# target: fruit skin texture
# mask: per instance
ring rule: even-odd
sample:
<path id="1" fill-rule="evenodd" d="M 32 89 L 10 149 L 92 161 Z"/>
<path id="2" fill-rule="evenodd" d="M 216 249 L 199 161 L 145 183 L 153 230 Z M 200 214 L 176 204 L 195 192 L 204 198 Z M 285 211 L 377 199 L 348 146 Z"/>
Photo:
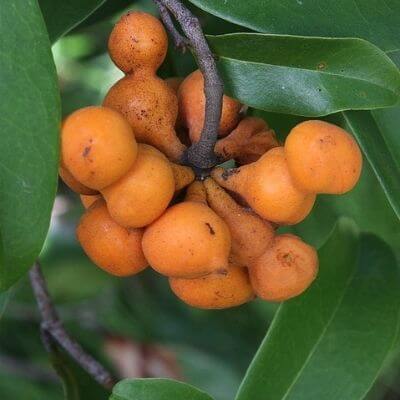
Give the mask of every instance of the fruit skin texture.
<path id="1" fill-rule="evenodd" d="M 185 78 L 179 77 L 168 77 L 170 78 L 166 78 L 165 81 L 172 90 L 177 94 L 180 86 L 184 79 Z"/>
<path id="2" fill-rule="evenodd" d="M 143 234 L 143 229 L 126 229 L 117 224 L 111 217 L 103 200 L 98 200 L 88 209 L 82 217 L 77 228 L 77 236 L 80 243 L 86 253 L 93 262 L 101 268 L 113 275 L 120 276 L 127 276 L 135 274 L 145 269 L 148 264 L 142 251 L 141 242 Z"/>
<path id="3" fill-rule="evenodd" d="M 226 270 L 228 266 L 228 258 L 231 245 L 229 229 L 223 220 L 202 202 L 190 201 L 185 201 L 171 207 L 158 219 L 146 228 L 142 241 L 143 251 L 151 266 L 159 273 L 170 277 L 193 278 L 204 276 L 217 271 L 221 272 Z"/>
<path id="4" fill-rule="evenodd" d="M 190 167 L 177 164 L 171 162 L 170 164 L 173 172 L 175 184 L 175 191 L 178 191 L 182 189 L 190 184 L 194 181 L 195 177 L 194 171 Z"/>
<path id="5" fill-rule="evenodd" d="M 186 147 L 179 140 L 175 131 L 175 125 L 178 113 L 178 104 L 176 95 L 167 83 L 153 74 L 149 74 L 148 70 L 139 70 L 132 75 L 126 76 L 114 84 L 108 92 L 103 102 L 104 105 L 120 112 L 128 121 L 132 127 L 138 141 L 152 145 L 160 150 L 174 161 L 178 161 Z"/>
<path id="6" fill-rule="evenodd" d="M 161 22 L 150 14 L 142 12 L 129 12 L 121 17 L 111 32 L 108 43 L 109 52 L 113 61 L 119 69 L 126 73 L 131 73 L 138 69 L 149 69 L 155 72 L 163 61 L 166 55 L 168 44 L 168 38 L 165 30 Z"/>
<path id="7" fill-rule="evenodd" d="M 81 202 L 85 209 L 91 208 L 89 207 L 97 201 L 97 200 L 102 199 L 102 196 L 100 194 L 92 195 L 85 195 L 81 194 L 80 197 Z"/>
<path id="8" fill-rule="evenodd" d="M 173 173 L 169 162 L 164 158 L 149 150 L 147 145 L 138 144 L 138 155 L 135 163 L 125 176 L 113 184 L 102 190 L 103 197 L 105 198 L 109 212 L 113 219 L 122 226 L 129 228 L 136 228 L 143 227 L 151 223 L 162 214 L 167 207 L 173 196 L 175 191 L 175 183 Z"/>
<path id="9" fill-rule="evenodd" d="M 59 170 L 59 175 L 63 182 L 72 190 L 77 193 L 85 195 L 94 195 L 98 193 L 98 191 L 91 189 L 77 181 L 72 175 L 64 166 L 60 165 Z"/>
<path id="10" fill-rule="evenodd" d="M 189 130 L 189 135 L 193 143 L 200 139 L 200 137 L 204 122 L 205 108 L 204 81 L 203 76 L 199 69 L 187 76 L 180 86 L 178 91 L 179 109 L 180 114 L 179 119 L 183 125 Z M 221 117 L 218 134 L 220 136 L 226 136 L 238 124 L 240 117 L 240 112 L 242 105 L 236 100 L 228 96 L 224 95 L 223 100 L 222 112 Z"/>
<path id="11" fill-rule="evenodd" d="M 207 200 L 209 205 L 225 222 L 228 226 L 231 234 L 232 243 L 231 250 L 231 258 L 237 261 L 240 265 L 247 266 L 264 253 L 266 249 L 271 243 L 275 233 L 273 227 L 268 221 L 264 220 L 252 211 L 248 210 L 241 206 L 223 189 L 211 178 L 207 178 L 204 183 L 207 193 Z"/>
<path id="12" fill-rule="evenodd" d="M 303 220 L 310 212 L 315 202 L 315 195 L 304 192 L 297 188 L 294 183 L 289 172 L 283 147 L 277 147 L 270 150 L 256 162 L 234 169 L 226 171 L 220 168 L 216 168 L 211 174 L 218 184 L 227 189 L 239 194 L 258 215 L 270 221 L 283 225 L 287 225 L 296 224 Z"/>
<path id="13" fill-rule="evenodd" d="M 195 180 L 188 188 L 187 188 L 185 196 L 185 201 L 199 202 L 207 206 L 208 206 L 207 199 L 207 194 L 206 189 L 202 181 Z"/>
<path id="14" fill-rule="evenodd" d="M 341 128 L 333 124 L 317 120 L 309 120 L 295 126 L 287 137 L 285 143 L 285 152 L 290 172 L 296 185 L 303 190 L 313 193 L 342 194 L 351 190 L 357 184 L 362 168 L 362 155 L 357 143 L 351 135 Z"/>
<path id="15" fill-rule="evenodd" d="M 137 155 L 137 144 L 131 128 L 122 115 L 115 111 L 105 107 L 91 106 L 76 111 L 66 118 L 63 124 L 61 132 L 61 165 L 65 167 L 78 182 L 92 189 L 100 190 L 114 182 L 124 175 L 134 163 Z"/>
<path id="16" fill-rule="evenodd" d="M 315 249 L 311 246 L 303 242 L 299 237 L 289 234 L 283 234 L 275 237 L 272 244 L 261 257 L 258 258 L 249 268 L 250 279 L 257 296 L 268 301 L 283 301 L 301 294 L 309 287 L 315 278 L 318 272 L 318 257 Z"/>
<path id="17" fill-rule="evenodd" d="M 249 116 L 242 119 L 234 130 L 227 136 L 217 141 L 215 148 L 215 152 L 224 160 L 235 159 L 236 162 L 242 165 L 251 163 L 256 161 L 271 148 L 279 146 L 279 143 L 273 130 L 269 128 L 263 119 Z"/>
<path id="18" fill-rule="evenodd" d="M 247 268 L 234 265 L 230 265 L 225 273 L 215 273 L 202 277 L 194 279 L 169 278 L 169 283 L 171 288 L 175 295 L 187 304 L 191 306 L 203 309 L 221 309 L 233 307 L 241 305 L 251 300 L 255 297 L 254 291 L 250 283 Z"/>

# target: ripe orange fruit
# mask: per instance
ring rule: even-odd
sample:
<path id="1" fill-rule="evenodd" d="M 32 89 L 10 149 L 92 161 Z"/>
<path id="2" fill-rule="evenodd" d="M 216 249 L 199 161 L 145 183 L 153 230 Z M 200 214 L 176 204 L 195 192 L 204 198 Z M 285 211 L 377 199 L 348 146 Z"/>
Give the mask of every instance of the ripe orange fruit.
<path id="1" fill-rule="evenodd" d="M 200 70 L 196 70 L 184 79 L 179 88 L 178 93 L 180 121 L 189 131 L 192 142 L 197 142 L 200 138 L 201 132 L 204 124 L 205 108 L 204 81 L 203 76 Z M 223 102 L 222 111 L 219 128 L 219 136 L 226 136 L 238 124 L 240 117 L 240 112 L 242 105 L 236 99 L 223 95 Z"/>
<path id="2" fill-rule="evenodd" d="M 215 169 L 212 173 L 212 177 L 223 187 L 239 194 L 257 214 L 266 219 L 273 222 L 284 225 L 288 225 L 295 224 L 303 220 L 310 213 L 315 201 L 315 195 L 303 191 L 295 185 L 289 171 L 287 164 L 283 147 L 276 147 L 270 150 L 257 161 L 232 170 L 225 171 L 221 168 Z"/>
<path id="3" fill-rule="evenodd" d="M 223 220 L 203 202 L 195 200 L 186 200 L 169 208 L 162 216 L 146 228 L 142 243 L 144 253 L 150 264 L 155 270 L 162 274 L 170 277 L 191 278 L 203 276 L 216 271 L 225 271 L 228 266 L 228 260 L 231 244 L 229 229 Z"/>
<path id="4" fill-rule="evenodd" d="M 358 181 L 362 167 L 362 156 L 358 144 L 352 136 L 340 127 L 324 121 L 310 120 L 301 123 L 295 126 L 287 137 L 285 143 L 285 152 L 290 172 L 296 185 L 301 189 L 308 192 L 316 193 L 341 194 L 350 191 Z"/>
<path id="5" fill-rule="evenodd" d="M 207 178 L 204 183 L 207 193 L 207 200 L 209 205 L 225 222 L 228 226 L 231 234 L 232 243 L 231 252 L 231 257 L 238 261 L 240 265 L 247 266 L 264 252 L 271 243 L 274 236 L 274 230 L 271 224 L 253 212 L 240 205 L 223 189 L 211 178 Z"/>
<path id="6" fill-rule="evenodd" d="M 165 30 L 161 22 L 150 14 L 137 11 L 135 12 L 130 12 L 122 16 L 113 29 L 109 38 L 108 45 L 110 55 L 117 67 L 126 73 L 130 73 L 134 72 L 138 69 L 148 69 L 155 72 L 163 62 L 166 55 L 168 44 L 168 38 Z"/>
<path id="7" fill-rule="evenodd" d="M 311 284 L 317 275 L 318 269 L 318 257 L 315 249 L 311 246 L 305 243 L 298 236 L 287 234 L 283 234 L 275 237 L 271 246 L 249 268 L 250 279 L 253 287 L 257 295 L 264 300 L 273 301 L 283 301 L 296 296 L 305 291 Z"/>
<path id="8" fill-rule="evenodd" d="M 122 226 L 133 228 L 143 227 L 151 223 L 162 214 L 167 207 L 173 196 L 175 191 L 175 183 L 172 169 L 168 160 L 155 153 L 156 149 L 149 150 L 150 145 L 139 144 L 138 149 L 138 153 L 136 161 L 129 171 L 120 179 L 111 185 L 105 188 L 101 191 L 106 201 L 109 212 L 113 219 Z"/>
<path id="9" fill-rule="evenodd" d="M 134 130 L 137 140 L 151 145 L 159 149 L 170 158 L 175 161 L 179 161 L 186 147 L 179 140 L 175 131 L 175 125 L 178 113 L 178 108 L 177 97 L 171 88 L 161 79 L 145 70 L 123 78 L 113 85 L 107 94 L 102 104 L 120 112 L 128 121 Z"/>
<path id="10" fill-rule="evenodd" d="M 165 81 L 172 90 L 177 94 L 179 88 L 184 79 L 185 78 L 179 77 L 171 77 L 166 79 L 165 80 Z"/>
<path id="11" fill-rule="evenodd" d="M 77 236 L 80 243 L 86 253 L 93 262 L 98 266 L 111 274 L 118 276 L 126 276 L 135 274 L 143 270 L 148 264 L 144 256 L 141 245 L 143 233 L 143 229 L 126 229 L 117 224 L 111 217 L 103 200 L 98 200 L 87 210 L 81 219 L 77 229 Z"/>
<path id="12" fill-rule="evenodd" d="M 177 164 L 171 162 L 170 164 L 173 172 L 175 184 L 175 191 L 178 191 L 182 189 L 190 184 L 194 181 L 195 177 L 194 171 L 190 167 Z"/>
<path id="13" fill-rule="evenodd" d="M 115 111 L 105 107 L 92 106 L 77 110 L 65 119 L 62 127 L 61 138 L 61 152 L 62 164 L 78 182 L 92 189 L 100 190 L 114 182 L 126 173 L 136 160 L 137 150 L 137 144 L 131 128 L 122 115 Z"/>
<path id="14" fill-rule="evenodd" d="M 77 193 L 83 194 L 86 195 L 94 195 L 98 193 L 98 191 L 91 189 L 77 181 L 72 175 L 64 166 L 60 165 L 59 168 L 59 175 L 63 182 L 72 190 Z"/>
<path id="15" fill-rule="evenodd" d="M 242 165 L 251 163 L 256 161 L 269 150 L 274 147 L 280 146 L 273 130 L 268 127 L 263 119 L 249 116 L 242 119 L 237 126 L 229 135 L 218 140 L 215 147 L 215 151 L 223 160 L 235 159 L 236 162 Z"/>
<path id="16" fill-rule="evenodd" d="M 234 265 L 230 265 L 226 272 L 222 273 L 213 273 L 203 277 L 193 279 L 169 278 L 170 286 L 175 295 L 187 304 L 194 307 L 205 309 L 221 309 L 233 307 L 241 305 L 251 300 L 255 297 L 254 291 L 250 283 L 247 268 Z"/>

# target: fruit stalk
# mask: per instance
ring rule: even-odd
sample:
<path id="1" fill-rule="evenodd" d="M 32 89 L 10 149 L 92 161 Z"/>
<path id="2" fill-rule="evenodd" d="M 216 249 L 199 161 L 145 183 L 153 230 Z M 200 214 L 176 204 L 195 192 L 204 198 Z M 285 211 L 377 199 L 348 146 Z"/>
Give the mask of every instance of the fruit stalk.
<path id="1" fill-rule="evenodd" d="M 96 360 L 90 355 L 73 339 L 69 335 L 66 331 L 55 309 L 49 294 L 47 287 L 39 262 L 37 260 L 29 272 L 32 289 L 37 302 L 42 322 L 41 323 L 42 338 L 47 351 L 51 351 L 52 343 L 56 342 L 85 370 L 101 385 L 108 389 L 112 388 L 114 381 L 110 373 Z"/>
<path id="2" fill-rule="evenodd" d="M 189 41 L 192 50 L 197 60 L 198 65 L 204 77 L 204 89 L 206 101 L 205 110 L 205 119 L 200 140 L 189 147 L 184 154 L 184 162 L 193 167 L 197 174 L 201 176 L 207 175 L 209 170 L 217 164 L 218 158 L 213 150 L 218 137 L 218 129 L 222 111 L 223 83 L 220 77 L 217 69 L 215 60 L 206 40 L 199 21 L 187 8 L 183 6 L 179 0 L 155 0 L 156 3 L 165 6 L 178 22 Z"/>

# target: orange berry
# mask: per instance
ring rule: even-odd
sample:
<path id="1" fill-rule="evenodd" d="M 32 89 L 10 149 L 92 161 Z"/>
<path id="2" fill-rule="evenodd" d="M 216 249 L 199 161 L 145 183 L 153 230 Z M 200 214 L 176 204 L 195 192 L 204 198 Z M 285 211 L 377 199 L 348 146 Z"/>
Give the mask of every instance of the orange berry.
<path id="1" fill-rule="evenodd" d="M 238 306 L 250 301 L 255 297 L 254 291 L 250 283 L 247 268 L 241 267 L 231 264 L 225 273 L 215 273 L 202 277 L 194 279 L 169 278 L 170 286 L 175 295 L 187 304 L 194 307 L 205 309 L 223 309 Z"/>
<path id="2" fill-rule="evenodd" d="M 247 266 L 264 252 L 271 243 L 275 232 L 271 224 L 253 212 L 241 206 L 223 189 L 211 178 L 207 178 L 204 183 L 207 193 L 207 200 L 209 205 L 225 222 L 228 226 L 230 231 L 232 240 L 231 257 L 238 261 L 242 266 Z"/>
<path id="3" fill-rule="evenodd" d="M 315 278 L 318 272 L 318 257 L 315 249 L 311 246 L 305 243 L 298 236 L 287 234 L 276 236 L 271 246 L 249 268 L 250 279 L 253 287 L 257 295 L 264 300 L 275 301 L 283 301 L 301 294 L 309 287 Z"/>
<path id="4" fill-rule="evenodd" d="M 357 183 L 361 173 L 362 165 L 362 156 L 358 144 L 352 136 L 341 128 L 333 124 L 317 120 L 309 120 L 295 126 L 287 137 L 285 144 L 285 152 L 290 172 L 296 185 L 303 190 L 313 193 L 341 194 L 350 191 Z"/>
<path id="5" fill-rule="evenodd" d="M 185 196 L 185 201 L 197 202 L 202 203 L 207 206 L 208 205 L 207 200 L 207 194 L 206 189 L 202 181 L 198 181 L 196 180 L 187 188 Z"/>
<path id="6" fill-rule="evenodd" d="M 77 193 L 78 193 L 86 195 L 94 195 L 98 193 L 98 191 L 91 189 L 77 181 L 67 169 L 61 165 L 59 167 L 59 175 L 63 182 L 72 190 Z"/>
<path id="7" fill-rule="evenodd" d="M 185 78 L 179 77 L 169 77 L 171 78 L 166 78 L 165 81 L 172 90 L 177 94 L 179 88 L 184 79 Z"/>
<path id="8" fill-rule="evenodd" d="M 190 184 L 194 181 L 195 177 L 194 171 L 190 167 L 177 164 L 171 162 L 170 164 L 173 172 L 175 184 L 175 191 L 178 191 L 182 189 Z"/>
<path id="9" fill-rule="evenodd" d="M 255 117 L 244 117 L 239 123 L 235 129 L 227 136 L 217 141 L 215 148 L 215 152 L 225 160 L 234 159 L 238 163 L 242 165 L 257 161 L 259 158 L 272 148 L 280 145 L 273 130 L 268 127 L 263 119 Z"/>
<path id="10" fill-rule="evenodd" d="M 87 209 L 98 200 L 103 198 L 102 197 L 100 194 L 94 195 L 87 195 L 81 194 L 80 197 L 81 202 L 85 209 Z"/>
<path id="11" fill-rule="evenodd" d="M 159 218 L 146 228 L 142 243 L 144 253 L 150 264 L 157 272 L 170 277 L 191 278 L 203 276 L 213 272 L 226 270 L 231 243 L 229 230 L 224 221 L 205 204 L 197 201 L 185 201 L 171 207 Z"/>
<path id="12" fill-rule="evenodd" d="M 139 71 L 133 75 L 124 77 L 112 86 L 105 98 L 103 103 L 104 105 L 120 112 L 128 121 L 134 130 L 137 140 L 154 146 L 160 150 L 170 158 L 175 161 L 179 161 L 186 147 L 179 140 L 175 131 L 175 126 L 178 110 L 178 104 L 176 95 L 170 87 L 161 79 L 154 75 L 149 74 L 148 71 Z"/>
<path id="13" fill-rule="evenodd" d="M 113 183 L 126 173 L 135 161 L 137 153 L 137 144 L 131 128 L 126 120 L 117 112 L 108 108 L 92 106 L 80 109 L 71 114 L 63 123 L 61 135 L 61 148 L 62 164 L 73 176 L 77 181 L 90 188 L 99 190 Z"/>
<path id="14" fill-rule="evenodd" d="M 239 194 L 257 214 L 266 219 L 275 223 L 288 225 L 295 224 L 303 220 L 310 213 L 315 201 L 315 195 L 300 190 L 294 183 L 289 172 L 283 147 L 276 147 L 270 150 L 257 161 L 235 169 L 225 171 L 221 168 L 215 169 L 212 173 L 212 177 L 223 187 Z"/>
<path id="15" fill-rule="evenodd" d="M 148 264 L 144 256 L 141 245 L 143 233 L 143 229 L 126 229 L 117 224 L 111 217 L 103 200 L 98 200 L 87 210 L 81 219 L 77 229 L 77 237 L 84 250 L 91 260 L 98 266 L 111 274 L 118 276 L 126 276 L 135 274 L 143 270 Z"/>
<path id="16" fill-rule="evenodd" d="M 138 69 L 144 68 L 156 71 L 165 59 L 168 46 L 168 38 L 165 30 L 161 22 L 150 14 L 138 11 L 136 12 L 130 12 L 122 16 L 113 29 L 109 37 L 108 46 L 110 55 L 117 67 L 126 73 L 131 73 Z"/>
<path id="17" fill-rule="evenodd" d="M 196 70 L 184 79 L 179 88 L 178 93 L 180 120 L 183 125 L 189 130 L 189 134 L 192 142 L 197 142 L 200 138 L 201 132 L 204 124 L 205 106 L 204 83 L 203 75 L 200 70 Z M 223 95 L 223 102 L 222 111 L 219 128 L 218 136 L 226 136 L 238 124 L 240 117 L 240 112 L 242 105 L 236 99 Z"/>
<path id="18" fill-rule="evenodd" d="M 112 218 L 122 226 L 136 228 L 148 225 L 161 215 L 167 207 L 173 196 L 175 191 L 175 184 L 172 169 L 168 160 L 154 152 L 157 150 L 149 150 L 149 145 L 139 144 L 138 149 L 138 153 L 136 161 L 126 175 L 113 184 L 103 189 L 102 193 L 106 201 L 108 209 Z"/>

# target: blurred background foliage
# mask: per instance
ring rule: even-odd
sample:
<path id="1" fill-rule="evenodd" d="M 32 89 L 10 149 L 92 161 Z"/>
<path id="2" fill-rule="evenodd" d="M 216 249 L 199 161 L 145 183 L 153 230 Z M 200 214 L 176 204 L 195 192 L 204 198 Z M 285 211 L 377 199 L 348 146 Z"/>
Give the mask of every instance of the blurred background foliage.
<path id="1" fill-rule="evenodd" d="M 114 278 L 94 266 L 83 253 L 75 238 L 75 227 L 83 209 L 77 195 L 70 191 L 60 182 L 49 234 L 41 258 L 50 290 L 62 318 L 70 333 L 87 349 L 113 371 L 118 378 L 133 377 L 170 377 L 186 381 L 208 392 L 217 400 L 231 400 L 277 309 L 277 305 L 257 301 L 231 310 L 210 312 L 192 309 L 177 300 L 170 291 L 166 280 L 150 270 L 136 277 L 125 279 Z M 61 90 L 63 116 L 81 107 L 100 103 L 110 86 L 123 75 L 113 65 L 106 52 L 107 39 L 114 22 L 127 7 L 156 13 L 151 1 L 135 1 L 108 1 L 87 20 L 52 46 Z M 39 336 L 37 310 L 26 277 L 12 290 L 11 298 L 0 325 L 0 387 L 1 399 L 57 400 L 64 397 L 58 378 L 50 366 Z M 305 240 L 319 247 L 329 235 L 338 216 L 345 215 L 353 217 L 362 230 L 374 232 L 385 239 L 399 253 L 400 232 L 396 218 L 369 165 L 366 162 L 361 182 L 353 192 L 339 197 L 320 196 L 312 214 L 294 230 L 302 235 Z M 185 76 L 197 67 L 190 53 L 178 54 L 171 46 L 166 60 L 159 71 L 160 77 Z M 400 388 L 393 365 L 399 364 L 395 355 L 388 363 L 388 368 L 370 394 L 370 399 L 395 399 Z M 200 18 L 205 32 L 209 34 L 218 34 L 246 30 L 192 7 Z M 250 110 L 250 112 L 263 117 L 282 139 L 301 118 Z M 98 398 L 93 383 L 81 378 L 82 393 L 90 393 L 91 398 Z M 57 357 L 67 357 L 55 349 L 53 363 L 57 366 Z"/>

